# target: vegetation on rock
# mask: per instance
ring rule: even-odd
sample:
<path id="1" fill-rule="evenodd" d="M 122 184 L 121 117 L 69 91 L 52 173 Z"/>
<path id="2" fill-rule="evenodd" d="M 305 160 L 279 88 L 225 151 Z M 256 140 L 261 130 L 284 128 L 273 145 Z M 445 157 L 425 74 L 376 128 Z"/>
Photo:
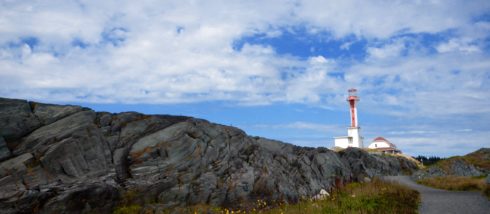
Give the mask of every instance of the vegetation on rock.
<path id="1" fill-rule="evenodd" d="M 399 184 L 378 179 L 374 179 L 370 182 L 360 183 L 351 183 L 333 192 L 330 196 L 320 200 L 306 199 L 294 204 L 276 203 L 270 203 L 258 199 L 254 205 L 245 209 L 231 209 L 208 206 L 209 205 L 199 205 L 169 209 L 157 211 L 151 209 L 151 205 L 144 208 L 138 205 L 129 205 L 116 209 L 116 213 L 122 213 L 126 214 L 137 213 L 212 213 L 219 214 L 242 213 L 281 214 L 309 213 L 307 214 L 323 213 L 417 213 L 420 197 L 419 193 L 404 186 Z"/>
<path id="2" fill-rule="evenodd" d="M 490 148 L 483 148 L 471 153 L 464 156 L 456 156 L 441 160 L 422 170 L 417 171 L 412 177 L 417 180 L 428 178 L 437 177 L 454 176 L 458 177 L 463 176 L 469 177 L 482 176 L 490 173 Z"/>

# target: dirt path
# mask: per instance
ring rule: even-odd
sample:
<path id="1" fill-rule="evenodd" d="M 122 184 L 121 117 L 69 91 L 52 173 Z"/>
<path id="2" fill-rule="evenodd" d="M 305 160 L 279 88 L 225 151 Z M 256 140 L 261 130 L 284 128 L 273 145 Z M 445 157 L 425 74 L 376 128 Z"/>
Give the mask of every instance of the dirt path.
<path id="1" fill-rule="evenodd" d="M 417 184 L 407 176 L 387 176 L 385 179 L 398 182 L 407 186 L 420 192 L 422 201 L 419 211 L 422 214 L 472 214 L 490 214 L 490 203 L 480 192 L 456 191 L 449 191 L 436 189 Z"/>

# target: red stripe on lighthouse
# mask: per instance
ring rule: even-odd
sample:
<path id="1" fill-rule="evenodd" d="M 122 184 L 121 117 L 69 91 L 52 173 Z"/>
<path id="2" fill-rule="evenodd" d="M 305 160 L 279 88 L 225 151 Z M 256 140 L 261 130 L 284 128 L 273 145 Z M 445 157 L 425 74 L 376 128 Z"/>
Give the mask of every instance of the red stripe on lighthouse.
<path id="1" fill-rule="evenodd" d="M 349 100 L 351 113 L 351 127 L 356 127 L 355 108 L 355 100 Z"/>

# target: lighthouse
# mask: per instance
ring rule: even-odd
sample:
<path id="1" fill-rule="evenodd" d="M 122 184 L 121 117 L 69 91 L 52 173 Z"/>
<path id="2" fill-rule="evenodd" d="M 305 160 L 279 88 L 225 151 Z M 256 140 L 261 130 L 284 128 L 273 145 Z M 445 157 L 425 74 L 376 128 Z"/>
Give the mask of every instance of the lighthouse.
<path id="1" fill-rule="evenodd" d="M 356 104 L 359 100 L 358 96 L 357 95 L 357 90 L 353 88 L 348 90 L 348 96 L 347 101 L 349 102 L 350 110 L 351 122 L 351 126 L 349 127 L 357 127 L 358 122 L 357 121 L 357 111 Z"/>
<path id="2" fill-rule="evenodd" d="M 348 94 L 347 101 L 349 103 L 350 117 L 350 127 L 348 127 L 348 136 L 334 137 L 334 143 L 335 147 L 344 148 L 352 147 L 363 148 L 363 138 L 360 134 L 360 129 L 358 121 L 357 110 L 357 106 L 356 106 L 360 99 L 357 95 L 357 89 L 353 88 L 348 90 Z"/>

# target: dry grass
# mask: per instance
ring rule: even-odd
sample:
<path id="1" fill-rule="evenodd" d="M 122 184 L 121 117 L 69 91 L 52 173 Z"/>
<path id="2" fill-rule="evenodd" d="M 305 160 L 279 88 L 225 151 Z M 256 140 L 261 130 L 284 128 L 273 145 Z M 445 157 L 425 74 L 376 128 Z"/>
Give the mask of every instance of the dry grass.
<path id="1" fill-rule="evenodd" d="M 461 160 L 467 163 L 475 166 L 482 169 L 490 170 L 490 152 L 488 148 L 483 148 L 481 149 L 476 151 L 468 154 L 464 156 L 456 156 L 436 162 L 435 165 L 447 172 L 451 174 L 451 167 L 454 161 Z"/>
<path id="2" fill-rule="evenodd" d="M 483 148 L 481 149 L 471 153 L 464 156 L 463 157 L 466 161 L 478 167 L 483 169 L 490 170 L 490 152 L 488 148 Z"/>
<path id="3" fill-rule="evenodd" d="M 197 205 L 169 210 L 163 211 L 163 213 L 206 213 L 227 214 L 248 213 L 271 214 L 287 214 L 304 213 L 304 214 L 327 213 L 417 213 L 420 197 L 418 192 L 401 185 L 394 183 L 375 179 L 371 182 L 367 183 L 352 183 L 347 185 L 338 191 L 331 194 L 331 196 L 322 200 L 304 200 L 295 204 L 272 203 L 261 200 L 257 200 L 254 206 L 246 210 L 230 209 L 214 207 L 207 205 Z M 119 209 L 119 213 L 130 213 L 133 211 L 149 213 L 154 213 L 138 207 L 127 206 L 123 209 Z M 120 212 L 122 211 L 130 211 L 128 212 Z"/>
<path id="4" fill-rule="evenodd" d="M 466 177 L 450 176 L 445 177 L 435 177 L 422 179 L 416 182 L 423 185 L 431 186 L 435 188 L 456 191 L 483 191 L 488 196 L 487 192 L 489 188 L 485 181 L 485 178 L 481 177 Z"/>

